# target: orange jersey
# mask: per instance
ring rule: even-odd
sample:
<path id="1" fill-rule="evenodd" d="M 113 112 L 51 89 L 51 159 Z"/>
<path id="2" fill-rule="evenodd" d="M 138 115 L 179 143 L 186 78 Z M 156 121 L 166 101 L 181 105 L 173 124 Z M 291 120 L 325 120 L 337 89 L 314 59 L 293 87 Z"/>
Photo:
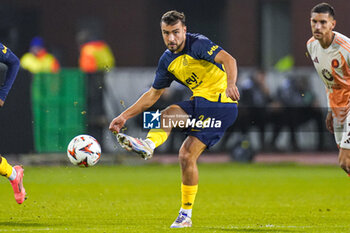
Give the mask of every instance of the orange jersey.
<path id="1" fill-rule="evenodd" d="M 310 38 L 307 44 L 307 48 L 319 77 L 321 78 L 325 85 L 328 99 L 328 106 L 331 108 L 335 118 L 337 118 L 338 122 L 343 123 L 350 109 L 349 103 L 350 95 L 350 71 L 349 67 L 350 61 L 350 39 L 347 37 L 335 31 L 335 35 L 331 44 L 328 48 L 324 49 L 314 37 Z"/>

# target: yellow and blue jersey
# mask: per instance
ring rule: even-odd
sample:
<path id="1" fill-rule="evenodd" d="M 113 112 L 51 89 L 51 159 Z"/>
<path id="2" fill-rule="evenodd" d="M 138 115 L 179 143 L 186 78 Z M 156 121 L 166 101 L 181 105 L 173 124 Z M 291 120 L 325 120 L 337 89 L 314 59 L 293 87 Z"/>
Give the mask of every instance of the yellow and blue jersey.
<path id="1" fill-rule="evenodd" d="M 5 64 L 8 68 L 6 74 L 5 79 L 3 83 L 0 88 L 0 98 L 1 100 L 5 100 L 8 94 L 8 93 L 12 86 L 15 79 L 20 66 L 20 64 L 19 60 L 16 55 L 14 55 L 10 49 L 9 49 L 4 45 L 0 43 L 0 62 Z"/>
<path id="2" fill-rule="evenodd" d="M 160 58 L 154 81 L 152 87 L 158 89 L 169 87 L 172 81 L 176 81 L 188 87 L 193 93 L 192 97 L 202 97 L 212 102 L 233 103 L 237 103 L 225 95 L 225 91 L 227 86 L 227 77 L 224 66 L 214 61 L 215 57 L 222 48 L 211 41 L 204 35 L 187 33 L 186 36 L 185 46 L 183 50 L 177 54 L 173 53 L 169 50 L 166 50 Z"/>

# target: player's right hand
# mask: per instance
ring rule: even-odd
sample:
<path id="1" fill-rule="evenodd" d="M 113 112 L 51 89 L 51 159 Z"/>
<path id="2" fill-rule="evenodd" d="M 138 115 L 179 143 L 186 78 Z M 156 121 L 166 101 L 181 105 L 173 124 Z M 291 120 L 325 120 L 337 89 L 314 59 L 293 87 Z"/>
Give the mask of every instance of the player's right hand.
<path id="1" fill-rule="evenodd" d="M 121 115 L 117 116 L 119 117 L 114 118 L 111 122 L 109 126 L 109 130 L 113 133 L 119 133 L 121 129 L 124 125 L 126 121 L 126 119 Z"/>
<path id="2" fill-rule="evenodd" d="M 0 108 L 3 107 L 4 103 L 4 101 L 0 99 Z"/>
<path id="3" fill-rule="evenodd" d="M 240 98 L 240 96 L 238 88 L 235 84 L 230 84 L 228 81 L 226 91 L 226 96 L 230 98 L 234 101 L 238 101 Z"/>
<path id="4" fill-rule="evenodd" d="M 333 118 L 332 113 L 333 112 L 329 111 L 326 117 L 326 124 L 327 130 L 333 134 L 334 133 L 333 122 Z"/>

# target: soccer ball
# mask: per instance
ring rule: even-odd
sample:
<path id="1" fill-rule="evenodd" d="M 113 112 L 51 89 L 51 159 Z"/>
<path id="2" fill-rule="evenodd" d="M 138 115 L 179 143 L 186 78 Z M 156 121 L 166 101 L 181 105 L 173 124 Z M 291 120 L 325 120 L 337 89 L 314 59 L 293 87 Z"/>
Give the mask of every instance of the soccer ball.
<path id="1" fill-rule="evenodd" d="M 100 145 L 97 140 L 93 137 L 88 135 L 79 135 L 75 137 L 70 141 L 70 142 L 67 149 L 67 155 L 72 164 L 79 166 L 84 167 L 94 166 L 99 160 L 101 155 L 101 149 Z"/>

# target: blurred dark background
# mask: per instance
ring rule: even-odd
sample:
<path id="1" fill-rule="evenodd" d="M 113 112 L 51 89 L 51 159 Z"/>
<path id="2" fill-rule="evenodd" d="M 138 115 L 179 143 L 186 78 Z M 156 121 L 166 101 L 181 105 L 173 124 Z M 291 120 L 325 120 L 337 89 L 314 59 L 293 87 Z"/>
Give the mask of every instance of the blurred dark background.
<path id="1" fill-rule="evenodd" d="M 0 8 L 0 41 L 9 47 L 20 56 L 28 50 L 28 45 L 31 38 L 36 35 L 43 36 L 50 51 L 57 56 L 63 66 L 77 66 L 77 60 L 79 49 L 75 38 L 78 31 L 85 27 L 94 27 L 99 35 L 109 43 L 117 58 L 117 66 L 155 66 L 164 49 L 159 28 L 159 21 L 162 14 L 171 9 L 182 11 L 186 14 L 188 31 L 202 33 L 234 55 L 240 66 L 270 66 L 283 56 L 290 54 L 294 57 L 296 66 L 310 66 L 309 60 L 305 58 L 305 43 L 311 36 L 309 21 L 310 9 L 320 1 L 312 0 L 219 0 L 215 1 L 209 0 L 180 0 L 176 1 L 164 0 L 112 0 L 87 1 L 79 0 L 61 0 L 55 1 L 39 0 L 33 1 L 11 0 L 2 0 Z M 350 33 L 347 19 L 350 6 L 347 0 L 328 1 L 336 10 L 336 18 L 338 23 L 336 29 L 346 35 Z"/>
<path id="2" fill-rule="evenodd" d="M 106 41 L 115 55 L 116 68 L 104 73 L 96 73 L 86 77 L 82 74 L 76 75 L 83 79 L 75 83 L 75 91 L 63 91 L 68 95 L 61 97 L 59 107 L 55 111 L 60 112 L 60 119 L 53 119 L 55 114 L 47 109 L 53 106 L 51 102 L 38 109 L 47 119 L 57 121 L 57 126 L 47 131 L 47 135 L 54 135 L 50 132 L 61 132 L 62 138 L 49 139 L 34 127 L 34 134 L 53 144 L 43 149 L 38 149 L 43 143 L 33 138 L 33 125 L 39 122 L 32 110 L 32 82 L 41 78 L 21 69 L 0 119 L 4 125 L 1 137 L 9 139 L 2 141 L 2 152 L 15 153 L 50 151 L 64 151 L 68 140 L 76 134 L 89 133 L 96 137 L 104 146 L 107 151 L 115 151 L 115 140 L 107 129 L 110 120 L 125 109 L 120 100 L 128 107 L 151 85 L 159 58 L 165 49 L 160 32 L 160 18 L 166 11 L 174 9 L 185 12 L 188 31 L 203 34 L 226 50 L 236 58 L 239 69 L 238 85 L 242 95 L 238 120 L 223 139 L 212 151 L 230 152 L 237 146 L 246 141 L 256 151 L 290 151 L 311 150 L 315 151 L 328 150 L 335 151 L 336 147 L 333 136 L 324 129 L 325 98 L 324 87 L 313 68 L 310 60 L 306 55 L 306 42 L 311 37 L 310 22 L 310 9 L 320 1 L 310 0 L 193 0 L 189 1 L 151 0 L 101 0 L 97 1 L 69 0 L 50 1 L 46 0 L 27 1 L 15 0 L 2 0 L 0 7 L 0 42 L 6 45 L 19 57 L 28 52 L 30 40 L 35 36 L 40 36 L 44 39 L 47 50 L 57 58 L 63 70 L 55 80 L 49 75 L 50 84 L 41 85 L 41 90 L 55 88 L 56 83 L 61 82 L 64 71 L 69 74 L 60 85 L 64 88 L 71 87 L 69 75 L 76 73 L 66 68 L 78 68 L 80 46 L 77 39 L 80 32 L 87 30 L 96 38 Z M 345 35 L 350 35 L 350 29 L 348 25 L 350 5 L 347 0 L 327 1 L 336 9 L 337 30 Z M 188 98 L 189 93 L 176 86 L 157 108 L 162 109 L 179 97 Z M 86 98 L 87 106 L 83 104 L 77 110 L 76 103 L 68 108 L 64 98 L 74 92 L 81 92 L 80 98 Z M 183 138 L 174 136 L 158 151 L 163 152 L 176 152 Z M 143 133 L 139 119 L 129 123 L 129 133 L 137 135 Z M 78 128 L 74 128 L 69 118 L 63 113 L 74 108 Z M 280 69 L 275 65 L 287 57 L 287 65 Z M 20 148 L 15 140 L 19 135 L 24 145 Z M 25 130 L 26 134 L 16 133 L 15 128 Z M 44 121 L 40 125 L 51 127 L 52 123 Z M 96 100 L 92 107 L 88 98 Z M 97 127 L 95 133 L 88 130 L 92 127 Z M 101 110 L 98 114 L 93 114 L 97 107 Z M 15 112 L 22 109 L 22 116 Z M 300 117 L 304 113 L 305 117 Z"/>

